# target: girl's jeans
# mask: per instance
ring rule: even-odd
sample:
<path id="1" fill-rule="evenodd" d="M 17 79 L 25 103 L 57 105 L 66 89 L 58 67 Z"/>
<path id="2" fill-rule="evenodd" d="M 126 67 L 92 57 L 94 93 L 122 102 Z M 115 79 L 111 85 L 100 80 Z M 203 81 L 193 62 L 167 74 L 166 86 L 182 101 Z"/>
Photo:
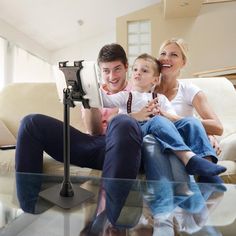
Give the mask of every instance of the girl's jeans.
<path id="1" fill-rule="evenodd" d="M 198 156 L 203 158 L 208 156 L 212 157 L 214 162 L 217 162 L 217 159 L 215 151 L 212 147 L 210 143 L 204 128 L 201 122 L 197 119 L 193 117 L 189 117 L 183 118 L 173 123 L 165 117 L 158 115 L 160 116 L 156 116 L 145 122 L 141 123 L 141 128 L 144 136 L 148 134 L 152 134 L 158 142 L 160 144 L 161 152 L 164 153 L 171 151 L 171 150 L 176 151 L 191 151 L 198 155 Z"/>

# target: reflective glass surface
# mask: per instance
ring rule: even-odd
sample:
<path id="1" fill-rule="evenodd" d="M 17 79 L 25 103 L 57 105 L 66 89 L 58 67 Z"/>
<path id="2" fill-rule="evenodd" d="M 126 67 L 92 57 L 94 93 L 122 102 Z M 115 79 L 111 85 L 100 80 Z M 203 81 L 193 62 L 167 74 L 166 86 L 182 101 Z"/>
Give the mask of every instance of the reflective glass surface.
<path id="1" fill-rule="evenodd" d="M 69 182 L 63 182 L 63 177 L 37 174 L 18 173 L 14 176 L 0 176 L 1 182 L 7 185 L 12 184 L 12 191 L 7 192 L 3 187 L 0 191 L 1 221 L 0 235 L 25 235 L 64 235 L 68 236 L 81 235 L 130 235 L 134 236 L 159 235 L 173 236 L 178 235 L 235 235 L 236 227 L 235 219 L 236 213 L 236 190 L 235 185 L 187 183 L 170 182 L 164 179 L 157 181 L 114 179 L 107 179 L 92 177 L 71 177 Z"/>

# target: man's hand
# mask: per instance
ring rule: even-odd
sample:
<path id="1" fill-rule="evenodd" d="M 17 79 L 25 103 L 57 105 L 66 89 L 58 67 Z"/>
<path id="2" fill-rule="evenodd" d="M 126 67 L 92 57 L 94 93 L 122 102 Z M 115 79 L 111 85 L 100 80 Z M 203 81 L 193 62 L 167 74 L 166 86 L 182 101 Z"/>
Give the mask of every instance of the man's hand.
<path id="1" fill-rule="evenodd" d="M 89 109 L 84 109 L 83 112 L 83 121 L 87 130 L 89 134 L 94 135 L 100 135 L 103 133 L 102 120 L 102 115 L 100 109 L 96 108 L 91 108 Z"/>

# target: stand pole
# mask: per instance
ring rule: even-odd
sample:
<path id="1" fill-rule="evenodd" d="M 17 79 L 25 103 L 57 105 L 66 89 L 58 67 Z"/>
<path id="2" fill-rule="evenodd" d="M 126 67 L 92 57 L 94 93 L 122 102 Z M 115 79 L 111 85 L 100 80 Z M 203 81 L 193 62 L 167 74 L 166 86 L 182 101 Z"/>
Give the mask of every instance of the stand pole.
<path id="1" fill-rule="evenodd" d="M 64 179 L 62 185 L 61 192 L 60 190 L 60 195 L 64 197 L 70 197 L 74 196 L 74 193 L 70 179 L 70 130 L 69 126 L 70 120 L 70 114 L 69 95 L 69 89 L 66 89 L 63 91 L 64 97 L 63 101 L 64 105 L 64 115 L 63 134 L 64 156 Z"/>
<path id="2" fill-rule="evenodd" d="M 70 108 L 73 104 L 73 102 L 70 95 L 71 91 L 68 87 L 63 91 L 64 95 L 64 119 L 63 130 L 64 164 L 64 178 L 62 184 L 56 185 L 39 193 L 40 196 L 64 209 L 69 209 L 80 204 L 90 198 L 95 196 L 94 194 L 82 188 L 78 185 L 74 184 L 74 191 L 72 184 L 70 180 L 70 123 Z"/>

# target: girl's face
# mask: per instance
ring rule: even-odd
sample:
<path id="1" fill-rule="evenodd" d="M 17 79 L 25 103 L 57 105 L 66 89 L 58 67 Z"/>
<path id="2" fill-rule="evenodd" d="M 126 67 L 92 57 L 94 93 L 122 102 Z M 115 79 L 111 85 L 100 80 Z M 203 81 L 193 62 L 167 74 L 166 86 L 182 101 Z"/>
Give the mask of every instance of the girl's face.
<path id="1" fill-rule="evenodd" d="M 161 72 L 163 76 L 169 75 L 174 76 L 179 76 L 180 72 L 180 70 L 184 67 L 185 63 L 181 50 L 177 44 L 173 43 L 171 43 L 164 47 L 160 53 L 159 58 L 159 60 L 162 66 L 161 67 Z"/>
<path id="2" fill-rule="evenodd" d="M 132 80 L 132 84 L 137 88 L 141 89 L 143 91 L 149 92 L 152 86 L 158 81 L 159 75 L 155 75 L 154 67 L 153 63 L 155 63 L 150 61 L 151 60 L 138 59 L 137 60 L 136 59 L 132 68 L 132 72 L 131 76 Z"/>
<path id="3" fill-rule="evenodd" d="M 128 66 L 129 65 L 125 65 L 119 60 L 117 61 L 107 62 L 103 62 L 99 64 L 100 69 L 101 71 L 101 75 L 104 81 L 107 86 L 107 89 L 112 93 L 116 93 L 124 89 L 126 85 L 126 74 Z"/>

